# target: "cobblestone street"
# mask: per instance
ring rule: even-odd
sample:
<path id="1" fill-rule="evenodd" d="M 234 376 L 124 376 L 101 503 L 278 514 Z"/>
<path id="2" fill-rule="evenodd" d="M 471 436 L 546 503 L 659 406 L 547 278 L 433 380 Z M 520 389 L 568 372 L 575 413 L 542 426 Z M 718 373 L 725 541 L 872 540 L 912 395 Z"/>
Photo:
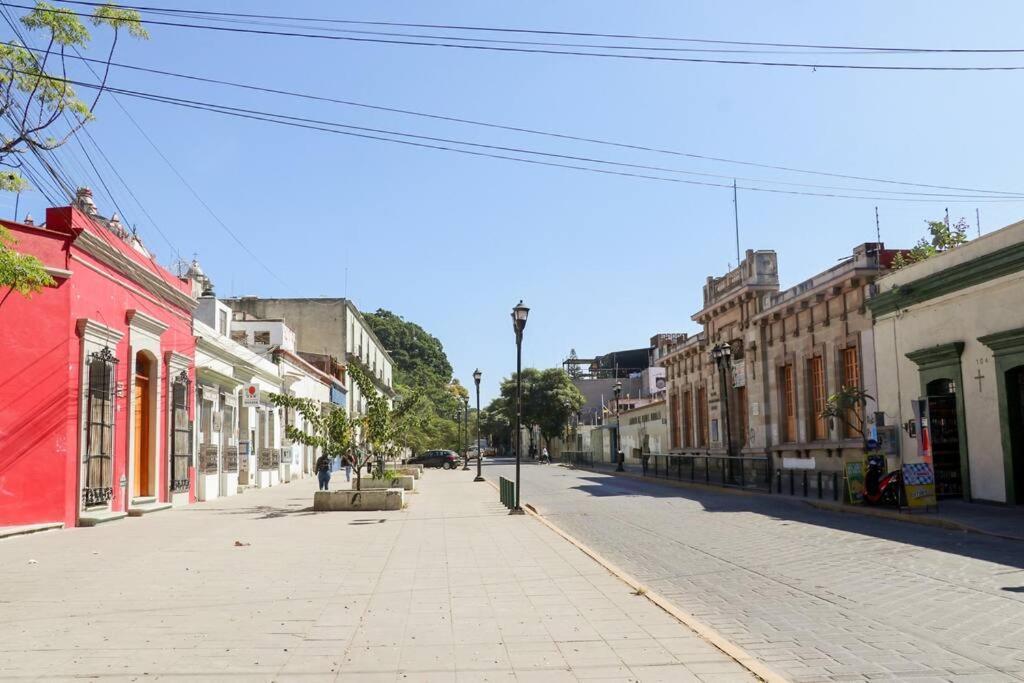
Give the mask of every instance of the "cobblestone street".
<path id="1" fill-rule="evenodd" d="M 315 482 L 307 480 L 104 525 L 0 540 L 0 679 L 53 681 L 98 678 L 105 680 L 376 681 L 570 681 L 585 679 L 628 681 L 746 681 L 754 678 L 741 666 L 643 597 L 533 517 L 509 517 L 490 484 L 471 482 L 475 472 L 426 471 L 406 510 L 393 512 L 310 513 Z"/>
<path id="2" fill-rule="evenodd" d="M 523 467 L 522 501 L 680 607 L 719 630 L 760 660 L 795 681 L 850 680 L 1024 681 L 1024 543 L 886 520 L 816 510 L 799 502 L 694 488 L 678 488 L 567 468 L 529 464 Z M 512 476 L 513 467 L 498 464 L 488 474 Z"/>

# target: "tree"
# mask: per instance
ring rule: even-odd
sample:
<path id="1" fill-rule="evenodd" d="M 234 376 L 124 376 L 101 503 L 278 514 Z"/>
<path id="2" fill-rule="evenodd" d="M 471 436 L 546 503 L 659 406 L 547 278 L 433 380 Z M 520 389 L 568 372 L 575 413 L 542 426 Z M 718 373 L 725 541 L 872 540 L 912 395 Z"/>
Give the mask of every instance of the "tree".
<path id="1" fill-rule="evenodd" d="M 25 155 L 53 151 L 64 144 L 93 118 L 93 113 L 104 89 L 120 31 L 125 30 L 133 37 L 143 39 L 149 38 L 137 11 L 118 7 L 111 3 L 101 5 L 92 13 L 91 24 L 111 28 L 113 35 L 102 80 L 90 105 L 80 99 L 66 77 L 66 51 L 87 47 L 91 39 L 89 32 L 73 11 L 39 0 L 33 9 L 19 19 L 28 32 L 43 34 L 45 49 L 34 51 L 21 42 L 0 43 L 0 117 L 6 130 L 0 133 L 0 191 L 21 192 L 30 187 L 20 171 Z M 0 233 L 0 287 L 9 287 L 26 297 L 53 283 L 36 259 L 13 251 L 14 241 L 8 233 Z"/>
<path id="2" fill-rule="evenodd" d="M 837 419 L 841 422 L 843 426 L 857 433 L 863 441 L 865 450 L 867 449 L 866 407 L 868 400 L 875 400 L 864 390 L 855 386 L 842 386 L 839 392 L 832 394 L 827 398 L 825 407 L 820 414 L 822 418 L 830 420 L 830 424 Z"/>
<path id="3" fill-rule="evenodd" d="M 384 395 L 377 390 L 368 374 L 358 365 L 350 364 L 347 369 L 367 403 L 367 414 L 358 420 L 362 448 L 357 448 L 357 470 L 375 458 L 378 462 L 378 474 L 382 474 L 384 458 L 395 455 L 404 446 L 407 426 L 406 421 L 409 414 L 420 400 L 419 392 L 415 390 L 401 398 L 393 407 Z"/>
<path id="4" fill-rule="evenodd" d="M 0 286 L 8 287 L 22 295 L 28 297 L 40 291 L 45 287 L 54 285 L 55 281 L 46 271 L 43 263 L 33 255 L 17 253 L 13 248 L 17 241 L 8 230 L 0 225 Z"/>
<path id="5" fill-rule="evenodd" d="M 287 425 L 285 433 L 288 438 L 301 444 L 321 449 L 322 454 L 332 457 L 344 455 L 351 450 L 354 443 L 355 422 L 349 419 L 343 408 L 332 406 L 325 406 L 309 398 L 302 398 L 288 395 L 271 393 L 270 400 L 276 406 L 297 411 L 303 417 L 309 432 L 299 429 L 293 424 Z"/>
<path id="6" fill-rule="evenodd" d="M 388 350 L 394 362 L 394 380 L 396 392 L 404 396 L 416 391 L 421 399 L 409 407 L 402 420 L 402 440 L 415 454 L 433 448 L 458 447 L 458 427 L 453 416 L 468 395 L 465 387 L 452 385 L 452 367 L 439 340 L 418 325 L 384 309 L 379 309 L 374 313 L 364 313 L 365 318 L 376 335 Z"/>
<path id="7" fill-rule="evenodd" d="M 968 242 L 967 233 L 969 226 L 965 218 L 961 217 L 954 225 L 948 226 L 944 220 L 927 221 L 930 238 L 921 238 L 908 253 L 897 253 L 892 262 L 892 268 L 896 270 L 927 259 Z"/>
<path id="8" fill-rule="evenodd" d="M 551 439 L 563 434 L 564 428 L 572 414 L 578 412 L 585 402 L 585 398 L 572 381 L 567 372 L 560 368 L 552 368 L 541 371 L 534 368 L 526 368 L 521 372 L 522 395 L 522 425 L 531 429 L 531 440 L 533 427 L 539 428 L 542 436 L 550 450 Z M 516 381 L 514 376 L 503 381 L 501 385 L 501 405 L 511 426 L 515 424 L 516 396 Z"/>

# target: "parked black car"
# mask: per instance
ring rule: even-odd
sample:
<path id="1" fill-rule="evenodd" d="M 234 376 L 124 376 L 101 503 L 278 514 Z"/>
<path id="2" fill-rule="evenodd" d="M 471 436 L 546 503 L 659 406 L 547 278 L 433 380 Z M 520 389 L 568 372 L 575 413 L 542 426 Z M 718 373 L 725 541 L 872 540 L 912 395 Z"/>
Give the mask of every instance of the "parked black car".
<path id="1" fill-rule="evenodd" d="M 417 455 L 408 460 L 408 464 L 418 464 L 422 465 L 426 468 L 434 468 L 453 469 L 457 467 L 459 460 L 458 456 L 454 451 L 448 450 L 430 450 Z"/>

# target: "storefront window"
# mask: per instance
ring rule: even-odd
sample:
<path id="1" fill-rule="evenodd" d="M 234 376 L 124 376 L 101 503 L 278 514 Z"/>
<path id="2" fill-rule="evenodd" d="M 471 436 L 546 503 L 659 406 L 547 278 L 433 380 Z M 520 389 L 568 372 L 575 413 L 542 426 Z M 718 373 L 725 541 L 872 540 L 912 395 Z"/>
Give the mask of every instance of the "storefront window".
<path id="1" fill-rule="evenodd" d="M 85 484 L 82 495 L 84 506 L 105 505 L 112 497 L 112 466 L 113 446 L 115 369 L 118 362 L 108 347 L 88 355 L 88 373 L 86 417 L 86 446 L 85 457 L 86 463 Z"/>
<path id="2" fill-rule="evenodd" d="M 176 493 L 189 491 L 188 469 L 191 461 L 192 451 L 192 425 L 189 419 L 188 402 L 190 382 L 187 372 L 183 370 L 172 382 L 172 421 L 171 456 L 171 491 Z"/>

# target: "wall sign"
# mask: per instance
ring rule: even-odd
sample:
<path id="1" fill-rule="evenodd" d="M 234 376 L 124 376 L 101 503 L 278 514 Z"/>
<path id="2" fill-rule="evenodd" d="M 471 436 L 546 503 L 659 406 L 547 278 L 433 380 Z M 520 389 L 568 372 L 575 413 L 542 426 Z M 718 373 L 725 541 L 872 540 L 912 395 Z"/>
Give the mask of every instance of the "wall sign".
<path id="1" fill-rule="evenodd" d="M 259 388 L 257 385 L 250 383 L 243 388 L 242 397 L 242 407 L 258 407 L 260 404 L 260 393 Z"/>

